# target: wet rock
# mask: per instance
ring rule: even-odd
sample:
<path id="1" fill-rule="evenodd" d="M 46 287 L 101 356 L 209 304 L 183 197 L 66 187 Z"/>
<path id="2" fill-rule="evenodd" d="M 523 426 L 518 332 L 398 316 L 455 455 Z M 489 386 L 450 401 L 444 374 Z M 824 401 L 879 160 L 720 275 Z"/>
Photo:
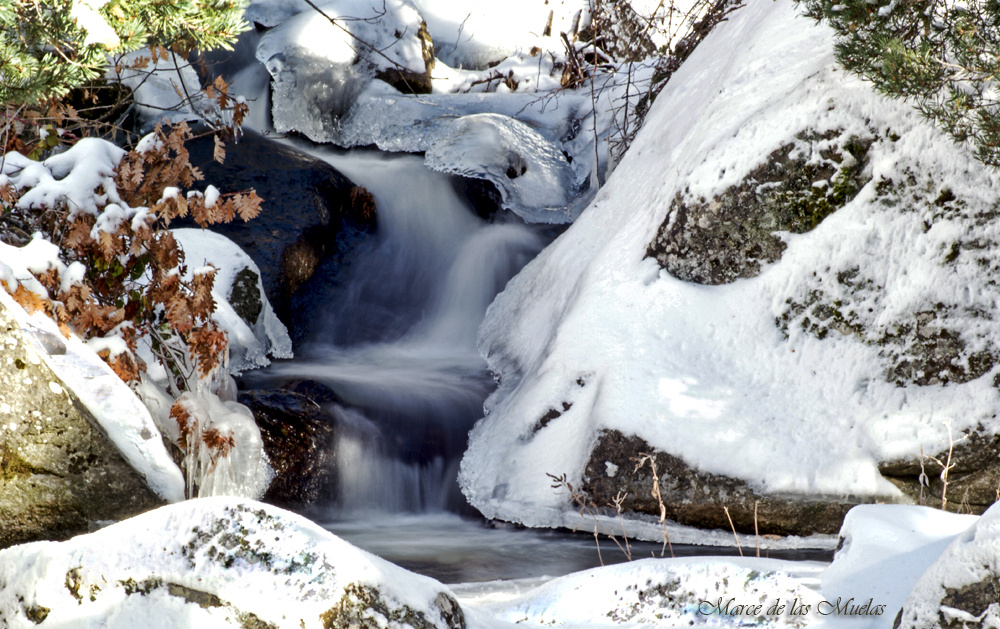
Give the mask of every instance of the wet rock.
<path id="1" fill-rule="evenodd" d="M 755 492 L 744 481 L 695 469 L 677 457 L 654 449 L 640 437 L 625 435 L 618 431 L 605 431 L 600 435 L 586 466 L 582 490 L 588 500 L 598 507 L 612 507 L 619 492 L 627 494 L 622 505 L 623 512 L 635 512 L 660 516 L 660 502 L 652 495 L 653 481 L 652 469 L 647 462 L 633 474 L 637 462 L 635 458 L 641 454 L 652 454 L 656 468 L 666 518 L 682 524 L 699 527 L 731 530 L 729 518 L 738 532 L 783 535 L 836 534 L 848 510 L 859 503 L 842 497 L 809 496 L 808 500 L 774 497 Z"/>
<path id="2" fill-rule="evenodd" d="M 262 499 L 267 502 L 288 508 L 301 508 L 317 502 L 330 502 L 334 497 L 336 477 L 335 472 L 334 430 L 333 419 L 313 400 L 303 394 L 287 390 L 258 391 L 241 391 L 237 401 L 251 409 L 261 433 L 265 451 L 276 476 Z"/>
<path id="3" fill-rule="evenodd" d="M 125 518 L 162 504 L 102 432 L 96 421 L 37 355 L 11 313 L 0 304 L 0 547 L 32 541 L 64 539 L 83 532 L 106 521 Z"/>
<path id="4" fill-rule="evenodd" d="M 487 180 L 468 177 L 454 176 L 451 181 L 453 187 L 460 197 L 466 199 L 479 217 L 487 220 L 502 209 L 502 196 L 494 183 Z"/>
<path id="5" fill-rule="evenodd" d="M 258 289 L 259 274 L 246 267 L 237 273 L 231 287 L 228 301 L 235 311 L 248 326 L 255 325 L 263 308 L 261 295 Z"/>
<path id="6" fill-rule="evenodd" d="M 676 278 L 703 284 L 718 285 L 759 275 L 762 264 L 779 260 L 786 246 L 776 232 L 804 233 L 814 228 L 827 216 L 851 201 L 870 178 L 865 172 L 871 139 L 860 139 L 835 130 L 822 133 L 807 131 L 798 134 L 793 141 L 773 152 L 765 162 L 746 175 L 740 184 L 729 188 L 713 199 L 690 200 L 678 194 L 647 253 Z"/>
<path id="7" fill-rule="evenodd" d="M 1000 484 L 1000 436 L 977 431 L 968 435 L 956 436 L 956 443 L 950 452 L 946 449 L 937 453 L 927 452 L 922 460 L 917 452 L 913 457 L 880 463 L 879 472 L 916 503 L 939 507 L 943 501 L 948 511 L 981 514 L 995 502 L 997 489 Z M 947 489 L 941 475 L 946 465 L 950 465 L 947 476 Z"/>
<path id="8" fill-rule="evenodd" d="M 371 231 L 374 227 L 375 215 L 373 198 L 328 164 L 290 147 L 280 144 L 247 130 L 240 142 L 226 145 L 226 159 L 222 165 L 212 159 L 213 137 L 198 138 L 188 143 L 192 163 L 203 171 L 206 181 L 227 192 L 253 188 L 264 201 L 260 215 L 247 223 L 236 221 L 211 227 L 212 231 L 225 235 L 241 247 L 261 269 L 264 290 L 279 317 L 287 321 L 290 297 L 312 274 L 320 262 L 334 253 L 349 233 Z M 195 226 L 181 221 L 172 223 L 172 227 Z"/>

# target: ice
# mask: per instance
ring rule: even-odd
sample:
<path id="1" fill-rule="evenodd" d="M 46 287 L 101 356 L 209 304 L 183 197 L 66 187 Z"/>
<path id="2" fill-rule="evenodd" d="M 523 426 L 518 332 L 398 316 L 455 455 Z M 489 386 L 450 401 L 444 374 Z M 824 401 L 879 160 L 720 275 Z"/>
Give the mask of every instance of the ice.
<path id="1" fill-rule="evenodd" d="M 579 194 L 579 187 L 574 180 L 572 169 L 565 156 L 543 137 L 522 122 L 496 114 L 479 114 L 458 118 L 443 127 L 425 154 L 426 164 L 433 169 L 448 173 L 487 180 L 495 184 L 500 191 L 504 208 L 513 211 L 529 222 L 555 223 L 570 222 L 576 217 L 569 207 Z"/>
<path id="2" fill-rule="evenodd" d="M 184 463 L 188 497 L 235 496 L 256 499 L 261 498 L 272 480 L 274 473 L 264 452 L 260 432 L 249 408 L 232 401 L 224 402 L 217 395 L 201 392 L 185 392 L 174 403 L 186 412 L 185 426 L 188 430 L 181 437 L 185 452 Z"/>
<path id="3" fill-rule="evenodd" d="M 419 32 L 422 20 L 416 9 L 407 0 L 387 0 L 383 7 L 366 0 L 350 0 L 320 5 L 325 15 L 313 10 L 303 12 L 281 23 L 262 37 L 256 52 L 257 59 L 265 64 L 272 78 L 272 113 L 275 128 L 281 132 L 296 130 L 319 142 L 337 141 L 340 131 L 340 118 L 346 114 L 357 96 L 378 71 L 401 68 L 420 74 L 427 70 Z M 337 26 L 331 23 L 327 16 L 336 20 Z"/>

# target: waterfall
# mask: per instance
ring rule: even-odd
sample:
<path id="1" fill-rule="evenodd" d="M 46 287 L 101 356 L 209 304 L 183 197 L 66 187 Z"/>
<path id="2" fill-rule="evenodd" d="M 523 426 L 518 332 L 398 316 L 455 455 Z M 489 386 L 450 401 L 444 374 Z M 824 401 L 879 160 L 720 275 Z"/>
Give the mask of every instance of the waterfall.
<path id="1" fill-rule="evenodd" d="M 330 149 L 299 146 L 332 165 L 375 195 L 379 227 L 373 236 L 356 247 L 334 271 L 317 271 L 326 281 L 298 359 L 268 369 L 270 376 L 317 380 L 335 391 L 346 405 L 331 409 L 338 422 L 337 460 L 339 485 L 337 505 L 343 514 L 366 511 L 417 512 L 463 509 L 464 503 L 454 479 L 471 425 L 482 416 L 482 403 L 493 384 L 476 349 L 476 332 L 489 304 L 512 276 L 542 249 L 545 241 L 535 229 L 518 222 L 487 222 L 478 217 L 453 188 L 449 176 L 427 170 L 421 157 L 357 151 L 345 153 Z"/>

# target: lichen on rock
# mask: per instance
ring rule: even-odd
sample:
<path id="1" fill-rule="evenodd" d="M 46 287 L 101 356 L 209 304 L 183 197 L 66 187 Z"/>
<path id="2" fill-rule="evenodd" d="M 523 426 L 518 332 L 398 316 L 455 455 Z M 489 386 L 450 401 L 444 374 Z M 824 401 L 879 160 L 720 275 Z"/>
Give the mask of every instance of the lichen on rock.
<path id="1" fill-rule="evenodd" d="M 793 140 L 772 152 L 764 162 L 746 175 L 740 184 L 728 188 L 711 199 L 690 199 L 678 192 L 646 255 L 655 258 L 662 267 L 679 279 L 710 285 L 724 284 L 758 275 L 762 265 L 778 261 L 786 247 L 778 232 L 804 233 L 813 229 L 829 215 L 852 200 L 871 178 L 867 168 L 869 150 L 875 136 L 860 138 L 837 129 L 820 132 L 808 130 L 796 134 Z"/>

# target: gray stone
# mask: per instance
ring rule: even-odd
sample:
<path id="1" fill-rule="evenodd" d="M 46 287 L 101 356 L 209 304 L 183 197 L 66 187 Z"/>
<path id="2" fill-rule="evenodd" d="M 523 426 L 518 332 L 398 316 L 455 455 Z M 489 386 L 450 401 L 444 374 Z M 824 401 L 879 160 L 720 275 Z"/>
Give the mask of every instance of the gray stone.
<path id="1" fill-rule="evenodd" d="M 624 513 L 639 513 L 660 516 L 660 502 L 652 494 L 654 482 L 651 468 L 648 461 L 634 472 L 638 462 L 636 458 L 644 454 L 651 455 L 656 467 L 665 516 L 672 521 L 691 526 L 729 530 L 734 527 L 740 533 L 785 535 L 834 534 L 838 532 L 848 510 L 860 502 L 846 497 L 810 496 L 806 498 L 785 498 L 757 493 L 744 481 L 695 469 L 677 457 L 654 449 L 640 437 L 624 435 L 617 431 L 604 431 L 599 437 L 585 469 L 582 491 L 586 500 L 598 507 L 611 507 L 619 493 L 626 494 L 621 506 Z M 609 474 L 607 463 L 611 463 L 614 474 Z"/>
<path id="2" fill-rule="evenodd" d="M 981 514 L 995 502 L 997 489 L 1000 485 L 1000 435 L 991 435 L 978 431 L 965 436 L 955 436 L 959 442 L 949 451 L 927 452 L 922 465 L 918 454 L 912 457 L 880 463 L 879 472 L 916 503 L 940 507 L 944 496 L 945 507 L 948 511 Z M 944 465 L 950 463 L 946 487 L 941 475 Z M 925 479 L 921 483 L 921 473 Z"/>
<path id="3" fill-rule="evenodd" d="M 37 355 L 11 313 L 0 303 L 0 547 L 36 540 L 64 539 L 87 531 L 105 521 L 123 519 L 162 504 L 101 431 L 96 421 Z"/>
<path id="4" fill-rule="evenodd" d="M 838 131 L 817 132 L 805 130 L 787 144 L 772 153 L 762 164 L 746 175 L 739 185 L 730 187 L 713 199 L 689 200 L 679 193 L 646 254 L 677 278 L 701 284 L 719 285 L 759 275 L 762 264 L 779 261 L 786 245 L 774 232 L 783 231 L 803 233 L 814 228 L 828 215 L 847 204 L 870 179 L 866 179 L 867 154 L 872 140 L 846 136 Z"/>
<path id="5" fill-rule="evenodd" d="M 237 273 L 230 288 L 229 303 L 245 323 L 252 328 L 256 323 L 263 308 L 262 297 L 257 283 L 260 276 L 248 267 L 246 267 Z"/>

